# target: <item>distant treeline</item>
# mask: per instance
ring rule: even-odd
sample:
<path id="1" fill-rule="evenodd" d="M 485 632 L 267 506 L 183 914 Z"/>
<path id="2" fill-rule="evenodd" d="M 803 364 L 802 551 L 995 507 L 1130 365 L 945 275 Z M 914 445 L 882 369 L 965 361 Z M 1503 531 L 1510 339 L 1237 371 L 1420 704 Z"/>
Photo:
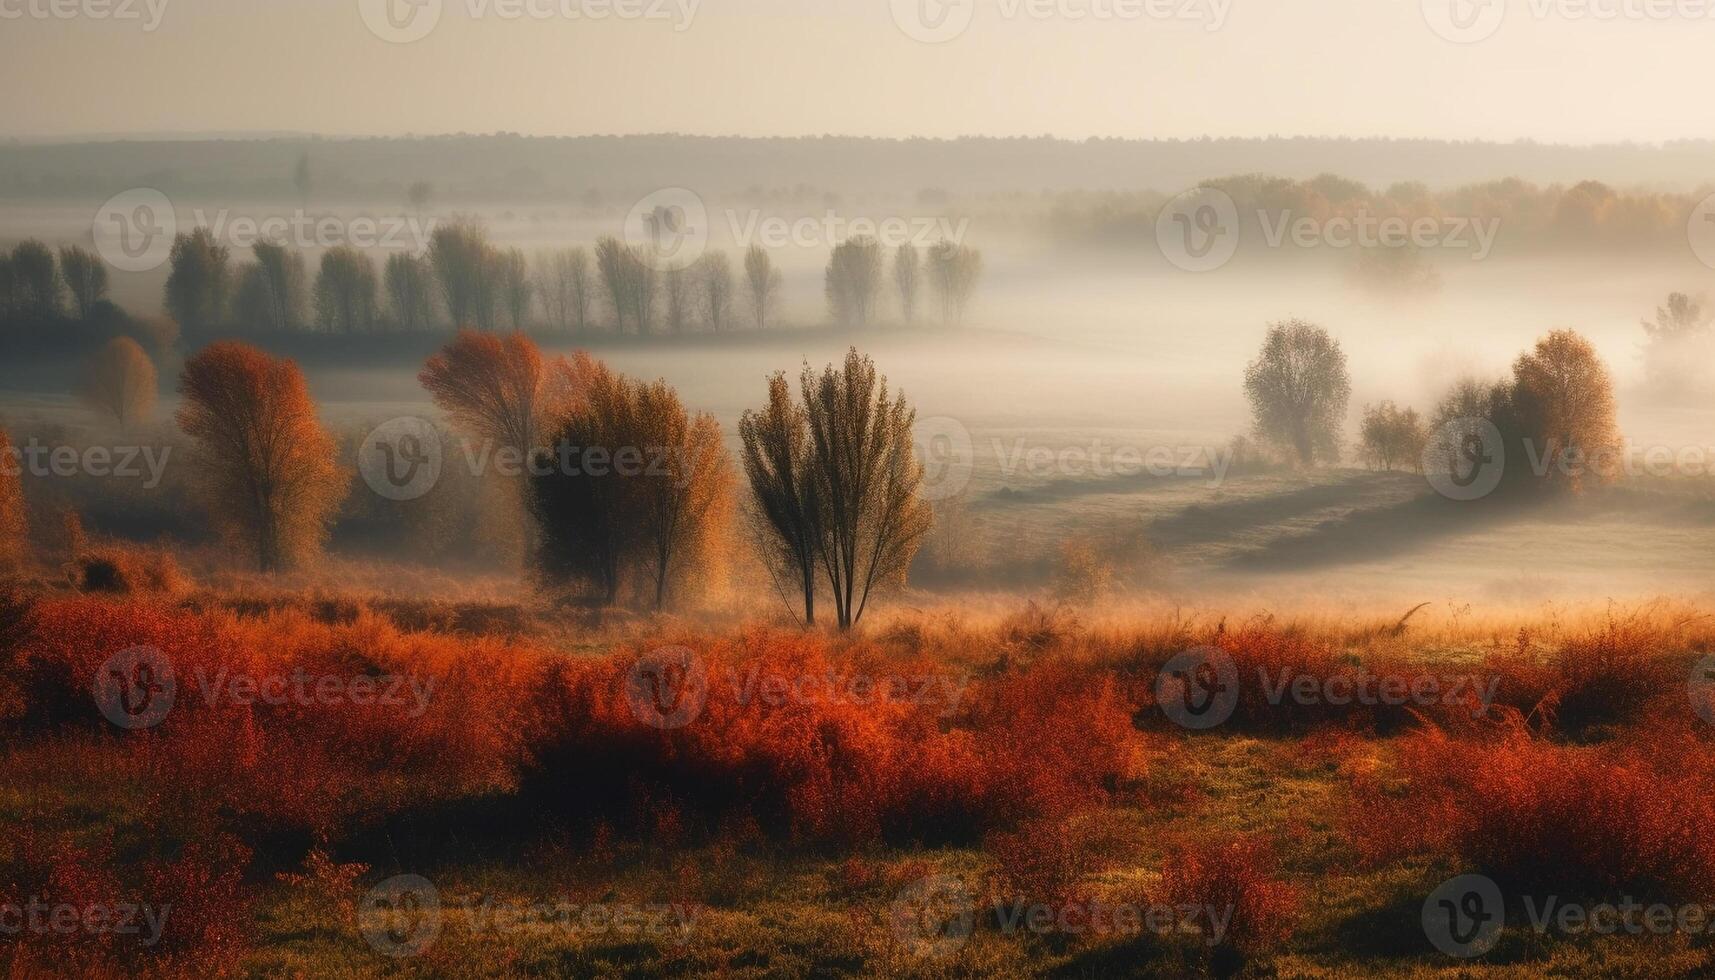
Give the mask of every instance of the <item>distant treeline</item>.
<path id="1" fill-rule="evenodd" d="M 168 194 L 238 199 L 297 199 L 297 162 L 306 158 L 320 200 L 365 202 L 402 200 L 410 184 L 426 180 L 463 206 L 502 201 L 625 202 L 663 187 L 684 186 L 708 197 L 762 196 L 783 190 L 906 199 L 927 188 L 975 195 L 1074 191 L 1177 192 L 1213 174 L 1267 172 L 1298 180 L 1336 171 L 1378 187 L 1428 178 L 1442 188 L 1514 177 L 1545 184 L 1595 179 L 1620 187 L 1695 188 L 1715 175 L 1715 141 L 1680 141 L 1657 146 L 1627 144 L 1574 147 L 1529 142 L 1495 143 L 1422 140 L 1296 138 L 1160 140 L 1018 138 L 874 139 L 848 137 L 754 138 L 660 135 L 541 138 L 502 134 L 394 138 L 148 139 L 52 144 L 0 143 L 0 198 L 103 198 L 133 187 L 153 187 Z"/>
<path id="2" fill-rule="evenodd" d="M 421 253 L 390 252 L 383 262 L 349 244 L 324 250 L 312 277 L 302 253 L 279 242 L 256 242 L 245 260 L 203 226 L 174 237 L 163 301 L 171 326 L 131 318 L 107 299 L 109 272 L 99 257 L 75 245 L 55 252 L 31 239 L 0 255 L 0 343 L 23 348 L 83 347 L 127 334 L 161 347 L 183 331 L 193 337 L 319 334 L 351 337 L 434 333 L 460 327 L 584 336 L 600 331 L 621 335 L 717 333 L 742 325 L 759 331 L 772 325 L 783 280 L 766 247 L 751 245 L 736 267 L 726 251 L 714 249 L 676 257 L 659 244 L 635 245 L 607 235 L 592 245 L 540 251 L 532 258 L 521 249 L 496 247 L 481 222 L 466 216 L 437 226 Z M 833 325 L 857 330 L 881 323 L 887 296 L 896 298 L 897 323 L 913 325 L 926 305 L 941 325 L 961 324 L 982 272 L 981 254 L 962 244 L 943 240 L 923 249 L 907 243 L 888 252 L 875 238 L 859 235 L 832 247 L 825 275 L 825 298 Z"/>

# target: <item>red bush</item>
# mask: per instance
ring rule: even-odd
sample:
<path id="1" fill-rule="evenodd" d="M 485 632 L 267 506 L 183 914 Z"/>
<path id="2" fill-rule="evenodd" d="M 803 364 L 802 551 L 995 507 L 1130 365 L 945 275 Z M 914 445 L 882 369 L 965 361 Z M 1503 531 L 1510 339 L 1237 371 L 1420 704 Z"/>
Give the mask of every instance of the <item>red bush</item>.
<path id="1" fill-rule="evenodd" d="M 1299 915 L 1301 896 L 1297 889 L 1279 879 L 1278 863 L 1270 843 L 1256 836 L 1214 837 L 1184 843 L 1171 852 L 1164 863 L 1156 901 L 1163 905 L 1199 907 L 1207 918 L 1228 916 L 1221 943 L 1249 953 L 1269 949 L 1287 940 Z M 1210 936 L 1211 922 L 1203 921 L 1206 936 Z"/>
<path id="2" fill-rule="evenodd" d="M 1632 889 L 1660 897 L 1704 901 L 1715 897 L 1715 841 L 1707 832 L 1715 822 L 1715 774 L 1707 769 L 1708 745 L 1685 734 L 1666 733 L 1603 747 L 1566 747 L 1516 734 L 1496 742 L 1457 740 L 1429 731 L 1397 745 L 1397 772 L 1365 778 L 1356 786 L 1346 820 L 1349 836 L 1365 857 L 1375 862 L 1418 852 L 1452 856 L 1508 885 L 1525 889 L 1567 889 L 1602 895 Z"/>

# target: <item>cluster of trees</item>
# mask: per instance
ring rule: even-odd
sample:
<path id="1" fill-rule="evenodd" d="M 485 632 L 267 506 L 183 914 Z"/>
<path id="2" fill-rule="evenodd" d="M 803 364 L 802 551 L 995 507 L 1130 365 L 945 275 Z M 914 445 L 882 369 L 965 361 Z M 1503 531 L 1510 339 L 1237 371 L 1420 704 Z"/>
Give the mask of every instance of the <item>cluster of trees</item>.
<path id="1" fill-rule="evenodd" d="M 909 325 L 917 320 L 925 283 L 937 302 L 941 323 L 951 326 L 962 323 L 982 272 L 981 252 L 964 245 L 942 240 L 929 247 L 923 255 L 916 246 L 908 243 L 897 248 L 891 265 L 891 277 L 903 321 Z M 833 322 L 841 326 L 866 327 L 877 318 L 884 287 L 884 260 L 882 244 L 868 236 L 857 236 L 833 247 L 824 277 L 826 299 Z"/>
<path id="2" fill-rule="evenodd" d="M 1242 217 L 1241 232 L 1249 242 L 1264 246 L 1266 231 L 1251 216 L 1264 211 L 1275 219 L 1284 214 L 1323 221 L 1367 215 L 1374 218 L 1441 219 L 1450 216 L 1482 222 L 1499 220 L 1505 228 L 1503 247 L 1516 251 L 1577 248 L 1634 249 L 1641 247 L 1684 249 L 1686 221 L 1704 194 L 1621 190 L 1598 181 L 1542 186 L 1512 177 L 1437 191 L 1420 182 L 1399 182 L 1380 190 L 1329 172 L 1305 181 L 1248 173 L 1201 182 L 1231 195 Z M 1049 195 L 1042 221 L 1057 237 L 1118 243 L 1152 241 L 1156 219 L 1170 193 L 1075 191 Z"/>
<path id="3" fill-rule="evenodd" d="M 1591 342 L 1572 330 L 1553 330 L 1515 361 L 1510 378 L 1492 382 L 1462 379 L 1439 401 L 1426 424 L 1416 410 L 1385 401 L 1364 410 L 1360 434 L 1360 454 L 1368 464 L 1383 469 L 1437 467 L 1449 472 L 1468 462 L 1469 441 L 1483 425 L 1499 433 L 1504 458 L 1531 465 L 1508 465 L 1503 474 L 1508 485 L 1515 485 L 1540 472 L 1543 485 L 1577 488 L 1588 482 L 1610 480 L 1618 469 L 1620 441 L 1612 379 Z M 1325 329 L 1301 320 L 1270 325 L 1261 353 L 1246 369 L 1245 386 L 1252 410 L 1254 435 L 1279 455 L 1299 466 L 1338 462 L 1342 457 L 1342 434 L 1351 388 L 1344 352 Z"/>
<path id="4" fill-rule="evenodd" d="M 672 262 L 654 251 L 605 235 L 590 248 L 576 247 L 541 252 L 533 261 L 521 249 L 495 247 L 480 222 L 464 217 L 436 227 L 423 254 L 391 253 L 379 272 L 369 255 L 346 245 L 324 252 L 312 284 L 302 257 L 275 243 L 256 243 L 249 260 L 234 268 L 230 251 L 202 227 L 176 236 L 165 294 L 166 309 L 189 330 L 202 333 L 231 321 L 259 331 L 317 330 L 340 333 L 430 330 L 443 321 L 484 331 L 546 329 L 569 334 L 587 334 L 604 315 L 614 333 L 722 331 L 741 321 L 761 330 L 775 317 L 783 278 L 765 247 L 750 245 L 737 268 L 727 253 L 713 249 L 691 263 Z M 943 323 L 962 322 L 981 273 L 981 254 L 966 246 L 942 241 L 921 254 L 913 245 L 902 246 L 893 258 L 893 281 L 906 322 L 915 321 L 925 286 L 936 296 Z M 826 277 L 830 314 L 839 325 L 864 327 L 874 320 L 884 288 L 883 249 L 874 239 L 861 236 L 834 247 Z"/>

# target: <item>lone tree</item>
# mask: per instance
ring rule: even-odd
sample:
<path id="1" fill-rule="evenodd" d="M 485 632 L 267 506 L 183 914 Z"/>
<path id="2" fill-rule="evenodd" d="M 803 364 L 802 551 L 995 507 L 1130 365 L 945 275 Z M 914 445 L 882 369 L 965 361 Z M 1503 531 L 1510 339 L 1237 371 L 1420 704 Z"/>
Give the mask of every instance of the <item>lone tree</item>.
<path id="1" fill-rule="evenodd" d="M 208 228 L 198 227 L 191 232 L 177 234 L 170 255 L 171 271 L 164 288 L 166 310 L 186 331 L 199 332 L 218 325 L 225 311 L 229 283 L 229 248 L 217 243 Z"/>
<path id="2" fill-rule="evenodd" d="M 1298 319 L 1270 325 L 1260 356 L 1246 368 L 1245 387 L 1252 409 L 1254 430 L 1259 439 L 1287 453 L 1302 467 L 1339 460 L 1342 426 L 1351 391 L 1345 356 L 1339 345 L 1323 328 Z"/>
<path id="3" fill-rule="evenodd" d="M 1708 359 L 1711 352 L 1711 319 L 1701 297 L 1695 298 L 1683 293 L 1672 293 L 1665 305 L 1657 308 L 1653 321 L 1643 321 L 1642 326 L 1648 343 L 1644 351 L 1647 374 L 1655 387 L 1668 393 L 1679 393 L 1707 385 L 1709 377 Z"/>
<path id="4" fill-rule="evenodd" d="M 806 365 L 800 383 L 804 407 L 801 415 L 773 403 L 779 392 L 771 386 L 771 408 L 746 417 L 740 433 L 745 437 L 746 469 L 753 475 L 752 492 L 768 532 L 776 536 L 774 554 L 791 562 L 800 547 L 787 524 L 776 523 L 773 514 L 805 513 L 802 499 L 815 501 L 808 511 L 816 561 L 829 587 L 839 629 L 849 629 L 862 617 L 873 589 L 902 579 L 931 524 L 931 510 L 920 494 L 923 470 L 913 451 L 912 428 L 916 417 L 902 396 L 890 399 L 885 380 L 878 378 L 872 361 L 851 349 L 841 369 L 830 365 L 818 376 Z M 806 589 L 806 621 L 813 616 L 813 598 Z"/>
<path id="5" fill-rule="evenodd" d="M 120 337 L 112 340 L 91 358 L 80 394 L 85 403 L 95 410 L 112 417 L 122 428 L 147 420 L 153 412 L 158 393 L 157 372 L 151 359 L 137 342 L 128 337 Z"/>
<path id="6" fill-rule="evenodd" d="M 210 346 L 186 362 L 179 386 L 183 401 L 176 418 L 180 428 L 196 442 L 201 488 L 213 522 L 227 538 L 253 552 L 262 571 L 271 573 L 308 560 L 320 549 L 347 485 L 347 476 L 334 465 L 336 444 L 319 422 L 303 376 L 296 364 L 243 344 L 224 341 Z"/>
<path id="7" fill-rule="evenodd" d="M 12 571 L 20 567 L 28 554 L 28 523 L 24 497 L 22 492 L 20 466 L 0 466 L 0 571 Z M 0 459 L 12 460 L 13 448 L 7 432 L 0 427 Z"/>
<path id="8" fill-rule="evenodd" d="M 825 274 L 825 292 L 834 323 L 843 326 L 865 327 L 871 323 L 880 294 L 882 270 L 882 252 L 880 244 L 874 238 L 859 235 L 834 247 Z"/>
<path id="9" fill-rule="evenodd" d="M 1384 401 L 1377 405 L 1365 407 L 1360 432 L 1362 450 L 1366 463 L 1373 468 L 1391 471 L 1397 468 L 1415 469 L 1420 466 L 1427 438 L 1427 433 L 1418 412 L 1412 408 L 1401 409 L 1393 401 Z"/>
<path id="10" fill-rule="evenodd" d="M 98 302 L 106 299 L 109 285 L 109 275 L 106 267 L 97 256 L 78 246 L 61 248 L 59 255 L 60 274 L 71 297 L 75 315 L 80 320 L 88 320 Z"/>
<path id="11" fill-rule="evenodd" d="M 1544 473 L 1548 484 L 1580 488 L 1588 476 L 1603 482 L 1614 477 L 1620 461 L 1621 439 L 1616 420 L 1617 411 L 1611 378 L 1591 343 L 1573 330 L 1555 330 L 1538 341 L 1533 350 L 1520 356 L 1514 365 L 1513 402 L 1518 424 L 1537 469 Z"/>
<path id="12" fill-rule="evenodd" d="M 760 330 L 765 328 L 775 299 L 781 287 L 782 275 L 773 265 L 768 252 L 761 245 L 753 244 L 746 251 L 744 261 L 745 277 L 750 307 L 755 327 Z"/>

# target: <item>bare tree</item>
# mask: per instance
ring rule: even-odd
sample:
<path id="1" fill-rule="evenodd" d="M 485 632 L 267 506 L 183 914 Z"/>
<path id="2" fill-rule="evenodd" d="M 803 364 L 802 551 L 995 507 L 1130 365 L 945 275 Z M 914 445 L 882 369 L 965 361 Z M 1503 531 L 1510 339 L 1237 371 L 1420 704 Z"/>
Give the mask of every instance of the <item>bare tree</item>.
<path id="1" fill-rule="evenodd" d="M 879 243 L 869 236 L 857 236 L 836 246 L 832 251 L 825 275 L 825 291 L 834 323 L 843 326 L 864 327 L 869 325 L 873 317 L 881 287 L 882 252 Z"/>
<path id="2" fill-rule="evenodd" d="M 932 521 L 930 509 L 920 495 L 923 468 L 914 455 L 912 436 L 915 414 L 901 395 L 891 401 L 885 379 L 879 378 L 871 361 L 852 348 L 841 369 L 830 365 L 818 377 L 806 366 L 801 379 L 813 455 L 811 468 L 818 505 L 818 556 L 832 594 L 838 626 L 844 631 L 860 620 L 874 587 L 902 580 Z"/>
<path id="3" fill-rule="evenodd" d="M 537 260 L 537 289 L 550 322 L 560 331 L 583 333 L 587 323 L 590 279 L 587 254 L 581 247 L 541 253 Z"/>
<path id="4" fill-rule="evenodd" d="M 136 341 L 128 337 L 120 337 L 112 340 L 93 356 L 87 367 L 80 395 L 84 402 L 97 411 L 110 416 L 123 428 L 148 419 L 153 411 L 158 393 L 158 380 L 155 367 L 148 355 Z"/>
<path id="5" fill-rule="evenodd" d="M 908 243 L 897 248 L 893 268 L 893 278 L 899 297 L 903 322 L 909 324 L 915 321 L 921 274 L 919 254 L 915 246 Z"/>
<path id="6" fill-rule="evenodd" d="M 1299 465 L 1309 466 L 1321 461 L 1339 461 L 1342 427 L 1351 391 L 1344 352 L 1322 327 L 1302 321 L 1294 320 L 1270 325 L 1261 353 L 1246 369 L 1245 388 L 1251 404 L 1255 433 L 1260 440 L 1290 453 Z"/>
<path id="7" fill-rule="evenodd" d="M 336 246 L 323 254 L 314 289 L 318 324 L 323 329 L 351 334 L 373 330 L 376 312 L 378 283 L 373 263 L 367 255 L 352 246 Z"/>
<path id="8" fill-rule="evenodd" d="M 59 264 L 60 274 L 73 303 L 74 312 L 79 320 L 88 320 L 98 302 L 106 298 L 109 284 L 108 269 L 97 256 L 78 246 L 62 247 L 59 253 Z"/>
<path id="9" fill-rule="evenodd" d="M 782 281 L 781 273 L 774 268 L 768 252 L 761 245 L 753 244 L 746 251 L 744 265 L 750 305 L 756 329 L 765 329 L 773 302 L 780 289 Z"/>
<path id="10" fill-rule="evenodd" d="M 730 261 L 725 252 L 716 250 L 705 254 L 698 262 L 700 297 L 702 317 L 706 325 L 715 332 L 722 331 L 729 320 L 733 293 L 733 275 Z"/>
<path id="11" fill-rule="evenodd" d="M 637 283 L 642 262 L 632 249 L 616 237 L 605 236 L 598 240 L 595 248 L 596 264 L 606 289 L 614 315 L 615 333 L 624 334 L 627 316 L 633 317 L 639 324 L 638 333 L 646 333 L 647 329 L 642 322 L 643 312 L 636 307 L 641 288 Z"/>
<path id="12" fill-rule="evenodd" d="M 296 364 L 239 343 L 214 343 L 186 363 L 179 385 L 183 401 L 177 415 L 178 424 L 197 444 L 201 488 L 212 519 L 225 535 L 253 551 L 263 572 L 273 572 L 308 559 L 320 549 L 347 485 L 347 477 L 335 466 L 336 446 L 319 422 L 303 376 Z"/>
<path id="13" fill-rule="evenodd" d="M 941 241 L 930 247 L 926 264 L 930 283 L 939 300 L 943 324 L 953 326 L 963 323 L 969 304 L 982 273 L 982 260 L 980 252 L 967 246 L 946 241 Z"/>

